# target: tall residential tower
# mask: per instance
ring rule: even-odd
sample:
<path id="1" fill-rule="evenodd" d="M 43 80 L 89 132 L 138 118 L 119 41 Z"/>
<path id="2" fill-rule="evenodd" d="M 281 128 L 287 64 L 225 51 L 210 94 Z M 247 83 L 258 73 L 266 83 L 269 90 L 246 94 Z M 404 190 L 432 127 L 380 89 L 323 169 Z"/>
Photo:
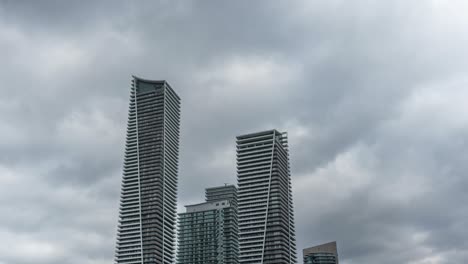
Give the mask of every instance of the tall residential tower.
<path id="1" fill-rule="evenodd" d="M 179 137 L 180 99 L 166 81 L 154 81 L 133 77 L 131 90 L 126 142 L 121 191 L 119 220 L 117 238 L 115 263 L 138 264 L 166 264 L 173 263 L 175 250 L 176 200 L 177 188 Z"/>
<path id="2" fill-rule="evenodd" d="M 240 257 L 240 264 L 289 264 L 296 263 L 296 250 L 290 172 L 287 135 L 276 130 L 270 130 L 237 137 L 237 166 L 238 188 L 238 209 Z"/>

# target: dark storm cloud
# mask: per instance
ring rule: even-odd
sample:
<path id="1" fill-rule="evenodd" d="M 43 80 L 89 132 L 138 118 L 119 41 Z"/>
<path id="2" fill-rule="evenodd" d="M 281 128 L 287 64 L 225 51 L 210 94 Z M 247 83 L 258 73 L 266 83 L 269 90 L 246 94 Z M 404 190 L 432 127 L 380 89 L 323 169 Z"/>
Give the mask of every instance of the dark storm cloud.
<path id="1" fill-rule="evenodd" d="M 246 2 L 144 1 L 136 3 L 125 1 L 86 1 L 74 2 L 52 1 L 4 1 L 0 6 L 0 73 L 2 96 L 0 100 L 0 205 L 5 214 L 0 220 L 0 240 L 9 242 L 0 247 L 0 263 L 110 263 L 113 256 L 130 81 L 130 75 L 168 80 L 182 98 L 182 128 L 179 185 L 179 206 L 202 200 L 204 187 L 235 181 L 235 135 L 273 127 L 289 131 L 299 256 L 301 248 L 337 239 L 342 263 L 394 263 L 431 264 L 462 263 L 468 260 L 466 227 L 468 216 L 466 185 L 468 112 L 465 107 L 467 58 L 466 50 L 468 21 L 462 11 L 466 4 L 457 1 L 449 5 L 440 1 L 410 3 L 406 1 L 352 2 L 335 1 L 317 2 Z"/>

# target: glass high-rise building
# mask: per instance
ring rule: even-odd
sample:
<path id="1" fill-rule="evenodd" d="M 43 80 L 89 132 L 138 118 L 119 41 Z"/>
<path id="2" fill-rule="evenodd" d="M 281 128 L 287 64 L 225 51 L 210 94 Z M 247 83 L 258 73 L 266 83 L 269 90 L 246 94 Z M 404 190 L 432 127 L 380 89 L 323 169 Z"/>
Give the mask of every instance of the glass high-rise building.
<path id="1" fill-rule="evenodd" d="M 238 214 L 240 255 L 239 259 L 241 264 L 287 264 L 296 263 L 296 250 L 293 207 L 291 185 L 289 158 L 287 134 L 274 130 L 260 132 L 244 135 L 237 137 L 237 166 L 238 188 Z"/>
<path id="2" fill-rule="evenodd" d="M 178 165 L 180 100 L 178 96 L 166 81 L 145 80 L 134 76 L 132 82 L 129 111 L 121 192 L 115 263 L 138 264 L 173 264 L 175 251 L 176 205 Z"/>
<path id="3" fill-rule="evenodd" d="M 206 189 L 206 202 L 199 204 L 185 206 L 187 212 L 179 214 L 178 248 L 177 259 L 178 264 L 238 264 L 238 239 L 237 216 L 237 208 L 236 204 L 237 188 L 232 185 L 225 185 L 225 186 L 209 188 Z"/>
<path id="4" fill-rule="evenodd" d="M 336 241 L 304 249 L 303 252 L 304 264 L 339 264 L 338 257 L 337 246 Z"/>
<path id="5" fill-rule="evenodd" d="M 230 264 L 237 264 L 239 256 L 239 249 L 238 238 L 239 236 L 238 223 L 237 194 L 237 190 L 236 186 L 226 184 L 223 186 L 207 188 L 205 192 L 206 202 L 214 202 L 222 200 L 229 200 L 230 206 L 223 209 L 224 219 L 223 228 L 224 244 L 223 242 L 224 252 L 224 259 L 223 263 Z"/>
<path id="6" fill-rule="evenodd" d="M 205 196 L 206 202 L 208 202 L 220 200 L 230 200 L 233 204 L 237 205 L 237 190 L 236 186 L 227 184 L 223 186 L 205 188 Z"/>

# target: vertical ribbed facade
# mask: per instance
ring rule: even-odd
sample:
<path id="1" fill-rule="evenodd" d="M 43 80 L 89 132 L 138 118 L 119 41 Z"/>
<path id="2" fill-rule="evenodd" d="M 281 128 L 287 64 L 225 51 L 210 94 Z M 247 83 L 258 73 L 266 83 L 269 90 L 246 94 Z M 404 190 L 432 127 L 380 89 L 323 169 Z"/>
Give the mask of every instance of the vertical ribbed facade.
<path id="1" fill-rule="evenodd" d="M 238 264 L 238 238 L 236 198 L 237 194 L 237 189 L 233 184 L 220 187 L 215 187 L 206 189 L 206 202 L 204 203 L 186 206 L 186 213 L 179 213 L 179 223 L 177 263 L 180 264 Z"/>
<path id="2" fill-rule="evenodd" d="M 238 213 L 240 254 L 239 263 L 244 264 L 287 264 L 296 263 L 296 251 L 292 196 L 287 135 L 276 130 L 270 130 L 237 137 L 237 166 L 238 188 Z"/>
<path id="3" fill-rule="evenodd" d="M 174 260 L 175 242 L 176 207 L 179 140 L 180 99 L 166 81 L 153 81 L 134 77 L 132 81 L 123 172 L 116 251 L 115 263 L 138 264 L 172 264 Z"/>

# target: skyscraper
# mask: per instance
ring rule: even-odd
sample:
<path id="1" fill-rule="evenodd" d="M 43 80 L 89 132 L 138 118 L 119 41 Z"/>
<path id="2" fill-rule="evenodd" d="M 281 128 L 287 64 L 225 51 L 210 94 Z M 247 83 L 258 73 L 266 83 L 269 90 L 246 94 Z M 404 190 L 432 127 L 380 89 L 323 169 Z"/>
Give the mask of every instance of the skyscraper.
<path id="1" fill-rule="evenodd" d="M 123 172 L 115 263 L 140 264 L 160 264 L 173 263 L 174 258 L 175 244 L 176 203 L 178 165 L 180 103 L 180 99 L 166 81 L 159 81 L 145 80 L 134 76 L 132 81 Z"/>
<path id="2" fill-rule="evenodd" d="M 225 186 L 209 188 L 206 189 L 206 202 L 198 204 L 185 206 L 187 212 L 179 214 L 179 228 L 177 262 L 179 264 L 238 264 L 238 239 L 237 216 L 237 208 L 236 204 L 237 188 L 232 185 L 225 185 Z"/>
<path id="3" fill-rule="evenodd" d="M 259 263 L 266 264 L 287 264 L 296 263 L 296 250 L 290 172 L 287 134 L 275 130 L 270 130 L 237 137 L 237 166 L 238 188 L 238 208 L 240 259 L 241 264 L 255 264 Z"/>
<path id="4" fill-rule="evenodd" d="M 304 264 L 338 264 L 338 257 L 337 246 L 336 241 L 316 246 L 304 249 L 303 252 Z"/>

